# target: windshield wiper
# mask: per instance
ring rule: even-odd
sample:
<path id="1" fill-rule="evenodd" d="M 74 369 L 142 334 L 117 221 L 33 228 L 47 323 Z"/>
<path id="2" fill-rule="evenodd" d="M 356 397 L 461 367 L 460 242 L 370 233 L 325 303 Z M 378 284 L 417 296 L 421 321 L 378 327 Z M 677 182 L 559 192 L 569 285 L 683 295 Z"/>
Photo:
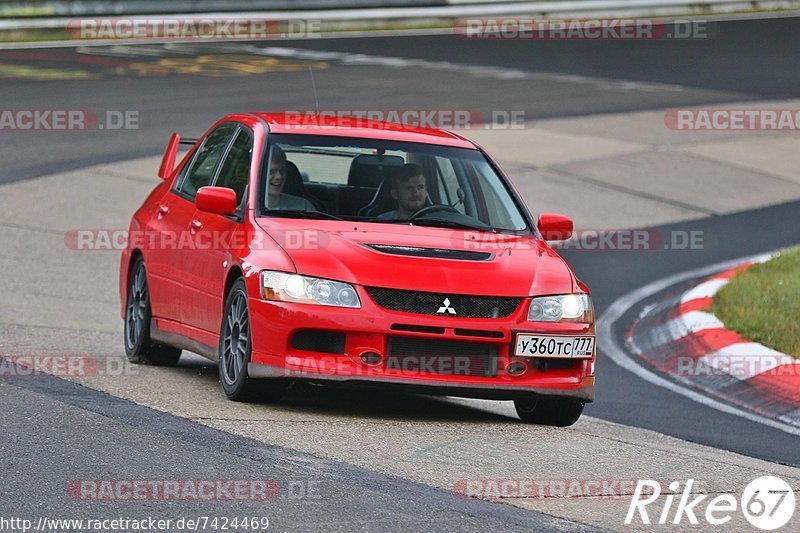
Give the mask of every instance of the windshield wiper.
<path id="1" fill-rule="evenodd" d="M 406 219 L 396 219 L 373 217 L 360 217 L 356 218 L 354 217 L 353 221 L 358 222 L 380 223 L 395 224 L 402 224 L 411 225 L 414 223 Z"/>
<path id="2" fill-rule="evenodd" d="M 360 222 L 396 224 L 436 227 L 459 229 L 465 229 L 479 231 L 491 232 L 496 233 L 496 230 L 492 227 L 487 225 L 471 224 L 444 219 L 434 218 L 429 218 L 425 217 L 412 220 L 406 219 L 382 219 L 374 216 L 373 218 L 359 219 Z"/>
<path id="3" fill-rule="evenodd" d="M 289 218 L 325 219 L 334 220 L 346 220 L 342 218 L 325 212 L 313 210 L 273 210 L 267 209 L 265 212 L 266 215 L 272 215 Z"/>
<path id="4" fill-rule="evenodd" d="M 423 217 L 411 221 L 412 224 L 420 226 L 426 226 L 447 228 L 462 229 L 490 232 L 496 233 L 496 230 L 491 226 L 480 224 L 472 224 L 445 219 Z"/>

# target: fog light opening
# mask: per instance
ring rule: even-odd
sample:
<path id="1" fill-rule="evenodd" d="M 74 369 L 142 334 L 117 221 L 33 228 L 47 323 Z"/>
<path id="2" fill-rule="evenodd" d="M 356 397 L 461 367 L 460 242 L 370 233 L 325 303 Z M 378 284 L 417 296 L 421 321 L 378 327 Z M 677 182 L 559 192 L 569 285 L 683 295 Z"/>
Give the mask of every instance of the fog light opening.
<path id="1" fill-rule="evenodd" d="M 375 366 L 383 363 L 383 356 L 376 352 L 368 351 L 361 354 L 360 358 L 363 363 L 370 366 Z"/>
<path id="2" fill-rule="evenodd" d="M 527 371 L 528 367 L 526 363 L 521 361 L 515 361 L 506 366 L 506 372 L 510 375 L 515 376 L 519 376 L 523 374 Z"/>

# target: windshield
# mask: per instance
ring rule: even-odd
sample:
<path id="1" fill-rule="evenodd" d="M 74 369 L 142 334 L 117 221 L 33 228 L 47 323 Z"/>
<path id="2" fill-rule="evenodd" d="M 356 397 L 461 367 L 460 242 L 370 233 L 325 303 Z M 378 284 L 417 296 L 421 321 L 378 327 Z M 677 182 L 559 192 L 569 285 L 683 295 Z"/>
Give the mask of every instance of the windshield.
<path id="1" fill-rule="evenodd" d="M 529 229 L 525 218 L 505 182 L 478 150 L 424 144 L 355 138 L 274 134 L 269 136 L 269 147 L 266 165 L 260 178 L 259 209 L 264 215 L 273 216 L 336 219 L 458 228 L 485 231 L 523 231 Z"/>

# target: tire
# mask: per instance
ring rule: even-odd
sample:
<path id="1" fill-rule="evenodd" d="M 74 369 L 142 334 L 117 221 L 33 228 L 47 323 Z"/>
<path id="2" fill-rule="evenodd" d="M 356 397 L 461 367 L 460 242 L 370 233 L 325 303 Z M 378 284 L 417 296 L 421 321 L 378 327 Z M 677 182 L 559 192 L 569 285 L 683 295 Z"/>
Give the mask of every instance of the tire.
<path id="1" fill-rule="evenodd" d="M 577 422 L 581 415 L 584 407 L 584 403 L 578 401 L 566 399 L 542 398 L 527 398 L 523 399 L 514 399 L 515 410 L 523 422 L 560 427 L 567 427 Z"/>
<path id="2" fill-rule="evenodd" d="M 289 385 L 283 380 L 274 379 L 264 380 L 256 380 L 249 377 L 247 368 L 252 352 L 252 333 L 251 333 L 246 289 L 244 279 L 240 278 L 235 281 L 226 298 L 218 348 L 219 362 L 219 379 L 224 393 L 228 399 L 235 401 L 253 401 L 278 402 Z"/>
<path id="3" fill-rule="evenodd" d="M 126 303 L 124 338 L 125 349 L 128 360 L 136 364 L 147 364 L 161 366 L 173 366 L 177 364 L 181 354 L 181 349 L 155 342 L 150 337 L 150 326 L 152 317 L 145 265 L 142 257 L 138 257 L 131 268 L 131 272 Z"/>

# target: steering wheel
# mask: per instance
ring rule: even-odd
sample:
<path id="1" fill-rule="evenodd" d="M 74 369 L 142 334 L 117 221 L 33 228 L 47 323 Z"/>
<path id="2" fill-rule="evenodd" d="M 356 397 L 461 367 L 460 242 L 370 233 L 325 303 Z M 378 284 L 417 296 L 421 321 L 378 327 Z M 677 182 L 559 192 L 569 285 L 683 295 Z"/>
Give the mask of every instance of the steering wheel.
<path id="1" fill-rule="evenodd" d="M 433 205 L 422 208 L 410 217 L 409 216 L 409 220 L 414 220 L 422 217 L 431 213 L 442 211 L 449 212 L 453 212 L 458 214 L 462 214 L 458 210 L 451 206 L 447 205 L 440 204 L 438 205 Z"/>

